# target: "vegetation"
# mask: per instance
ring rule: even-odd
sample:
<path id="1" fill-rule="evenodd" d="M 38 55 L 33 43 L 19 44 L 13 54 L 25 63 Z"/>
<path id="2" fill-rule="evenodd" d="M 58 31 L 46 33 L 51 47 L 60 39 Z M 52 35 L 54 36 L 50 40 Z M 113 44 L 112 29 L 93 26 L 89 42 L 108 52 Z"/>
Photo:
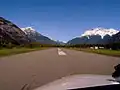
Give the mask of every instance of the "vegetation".
<path id="1" fill-rule="evenodd" d="M 104 55 L 115 56 L 120 57 L 120 50 L 116 50 L 104 49 L 97 49 L 83 48 L 70 48 L 72 49 L 82 51 L 91 53 L 95 53 Z"/>
<path id="2" fill-rule="evenodd" d="M 111 43 L 107 44 L 81 44 L 71 45 L 67 45 L 64 47 L 69 48 L 82 51 L 94 53 L 101 54 L 105 55 L 116 56 L 120 57 L 120 43 Z M 97 46 L 97 50 L 96 48 Z"/>
<path id="3" fill-rule="evenodd" d="M 0 45 L 0 56 L 3 56 L 15 54 L 28 52 L 32 51 L 39 50 L 43 49 L 47 47 L 47 48 L 50 47 L 59 47 L 70 48 L 74 49 L 73 48 L 77 50 L 82 50 L 82 51 L 95 53 L 107 55 L 116 56 L 120 56 L 120 50 L 119 52 L 120 47 L 120 43 L 116 43 L 104 44 L 84 44 L 68 45 L 69 44 L 63 45 L 56 45 L 58 44 L 54 45 L 46 44 L 42 44 L 38 42 L 34 42 L 25 44 L 17 45 L 10 43 L 1 42 Z M 95 49 L 95 47 L 98 47 L 98 50 Z M 101 49 L 101 47 L 103 48 L 105 49 Z M 90 49 L 91 48 L 93 49 Z"/>
<path id="4" fill-rule="evenodd" d="M 33 51 L 38 50 L 45 49 L 43 48 L 17 48 L 9 49 L 3 48 L 5 49 L 1 49 L 0 52 L 0 58 L 2 56 L 6 56 L 16 54 L 24 53 Z"/>
<path id="5" fill-rule="evenodd" d="M 0 47 L 0 58 L 2 56 L 6 56 L 16 54 L 24 53 L 38 50 L 42 50 L 47 48 L 50 47 L 54 47 L 51 45 L 47 45 L 41 44 L 37 42 L 34 42 L 32 43 L 20 45 L 15 45 L 10 43 L 6 44 L 2 44 Z"/>
<path id="6" fill-rule="evenodd" d="M 120 57 L 120 51 L 118 50 L 111 50 L 103 49 L 93 50 L 87 49 L 89 50 L 82 50 L 85 51 L 95 53 L 100 54 L 107 55 Z"/>
<path id="7" fill-rule="evenodd" d="M 118 42 L 119 43 L 115 43 L 103 44 L 81 44 L 69 45 L 65 45 L 65 47 L 70 48 L 68 47 L 77 48 L 89 48 L 94 47 L 92 48 L 98 47 L 99 48 L 103 47 L 105 49 L 120 50 L 120 43 Z"/>

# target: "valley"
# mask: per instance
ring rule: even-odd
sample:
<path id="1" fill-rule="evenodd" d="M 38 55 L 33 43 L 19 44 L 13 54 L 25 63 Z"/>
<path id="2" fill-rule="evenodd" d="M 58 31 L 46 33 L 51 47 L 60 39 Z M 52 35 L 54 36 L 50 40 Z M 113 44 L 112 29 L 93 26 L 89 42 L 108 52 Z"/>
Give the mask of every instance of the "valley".
<path id="1" fill-rule="evenodd" d="M 116 90 L 117 86 L 120 88 L 120 0 L 1 0 L 0 3 L 0 90 L 80 90 L 90 90 L 96 88 L 104 90 L 111 89 L 113 86 L 113 90 Z"/>
<path id="2" fill-rule="evenodd" d="M 118 30 L 110 29 L 97 28 L 87 31 L 83 34 L 78 37 L 72 39 L 65 43 L 58 40 L 53 40 L 48 37 L 43 35 L 31 27 L 29 27 L 21 28 L 9 21 L 1 17 L 0 18 L 0 80 L 0 89 L 3 90 L 22 90 L 25 88 L 29 89 L 27 90 L 32 90 L 36 88 L 58 79 L 65 77 L 65 76 L 81 74 L 102 75 L 106 75 L 111 77 L 112 79 L 112 74 L 114 70 L 114 66 L 120 63 L 119 57 L 120 55 L 120 38 L 117 38 L 120 36 L 120 32 Z M 103 54 L 104 55 L 99 55 L 99 54 Z M 105 56 L 105 55 L 109 55 L 110 56 Z M 113 56 L 117 56 L 117 57 L 113 57 Z"/>

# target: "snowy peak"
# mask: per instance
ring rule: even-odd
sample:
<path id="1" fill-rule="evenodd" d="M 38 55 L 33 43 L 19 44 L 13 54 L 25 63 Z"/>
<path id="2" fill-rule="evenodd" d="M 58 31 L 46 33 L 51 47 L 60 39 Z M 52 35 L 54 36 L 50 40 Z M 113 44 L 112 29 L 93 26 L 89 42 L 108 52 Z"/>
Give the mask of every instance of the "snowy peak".
<path id="1" fill-rule="evenodd" d="M 21 28 L 21 30 L 25 32 L 27 34 L 34 33 L 32 34 L 36 33 L 36 30 L 31 27 L 24 27 L 26 28 Z"/>
<path id="2" fill-rule="evenodd" d="M 21 28 L 21 30 L 23 30 L 31 41 L 34 42 L 40 42 L 42 44 L 48 44 L 55 45 L 57 43 L 53 40 L 52 40 L 48 37 L 41 34 L 31 27 L 24 27 L 26 28 Z"/>
<path id="3" fill-rule="evenodd" d="M 80 36 L 86 36 L 99 35 L 103 38 L 105 35 L 110 35 L 111 36 L 119 32 L 119 31 L 111 28 L 109 29 L 102 28 L 98 27 L 100 28 L 96 28 L 89 30 L 88 30 L 83 34 Z"/>
<path id="4" fill-rule="evenodd" d="M 31 27 L 26 27 L 24 28 L 20 28 L 24 31 L 25 30 L 31 31 L 35 31 L 36 30 Z"/>

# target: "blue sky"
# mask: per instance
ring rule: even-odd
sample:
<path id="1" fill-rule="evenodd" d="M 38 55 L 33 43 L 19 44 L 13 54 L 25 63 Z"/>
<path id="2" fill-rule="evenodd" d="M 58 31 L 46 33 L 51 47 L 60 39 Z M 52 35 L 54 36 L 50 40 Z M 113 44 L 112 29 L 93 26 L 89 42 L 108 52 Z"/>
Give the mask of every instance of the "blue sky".
<path id="1" fill-rule="evenodd" d="M 101 26 L 99 27 L 111 28 L 120 29 L 120 1 L 118 0 L 1 0 L 0 3 L 0 16 L 1 16 L 13 22 L 19 26 L 20 27 L 25 27 L 30 26 L 34 28 L 41 33 L 41 34 L 46 35 L 56 40 L 67 41 L 73 38 L 74 37 L 79 36 L 87 29 L 95 28 L 96 27 Z"/>

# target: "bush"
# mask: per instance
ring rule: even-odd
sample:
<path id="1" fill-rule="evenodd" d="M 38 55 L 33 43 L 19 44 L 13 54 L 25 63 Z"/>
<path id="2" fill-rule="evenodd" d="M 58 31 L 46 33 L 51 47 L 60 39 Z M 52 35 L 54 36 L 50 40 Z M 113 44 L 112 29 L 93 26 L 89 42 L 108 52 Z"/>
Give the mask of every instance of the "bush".
<path id="1" fill-rule="evenodd" d="M 41 47 L 41 44 L 38 42 L 33 42 L 28 44 L 22 45 L 21 44 L 22 47 L 33 48 L 37 47 Z"/>
<path id="2" fill-rule="evenodd" d="M 17 46 L 11 43 L 8 43 L 8 45 L 7 43 L 5 47 L 9 49 L 14 48 L 12 47 L 16 47 Z"/>

